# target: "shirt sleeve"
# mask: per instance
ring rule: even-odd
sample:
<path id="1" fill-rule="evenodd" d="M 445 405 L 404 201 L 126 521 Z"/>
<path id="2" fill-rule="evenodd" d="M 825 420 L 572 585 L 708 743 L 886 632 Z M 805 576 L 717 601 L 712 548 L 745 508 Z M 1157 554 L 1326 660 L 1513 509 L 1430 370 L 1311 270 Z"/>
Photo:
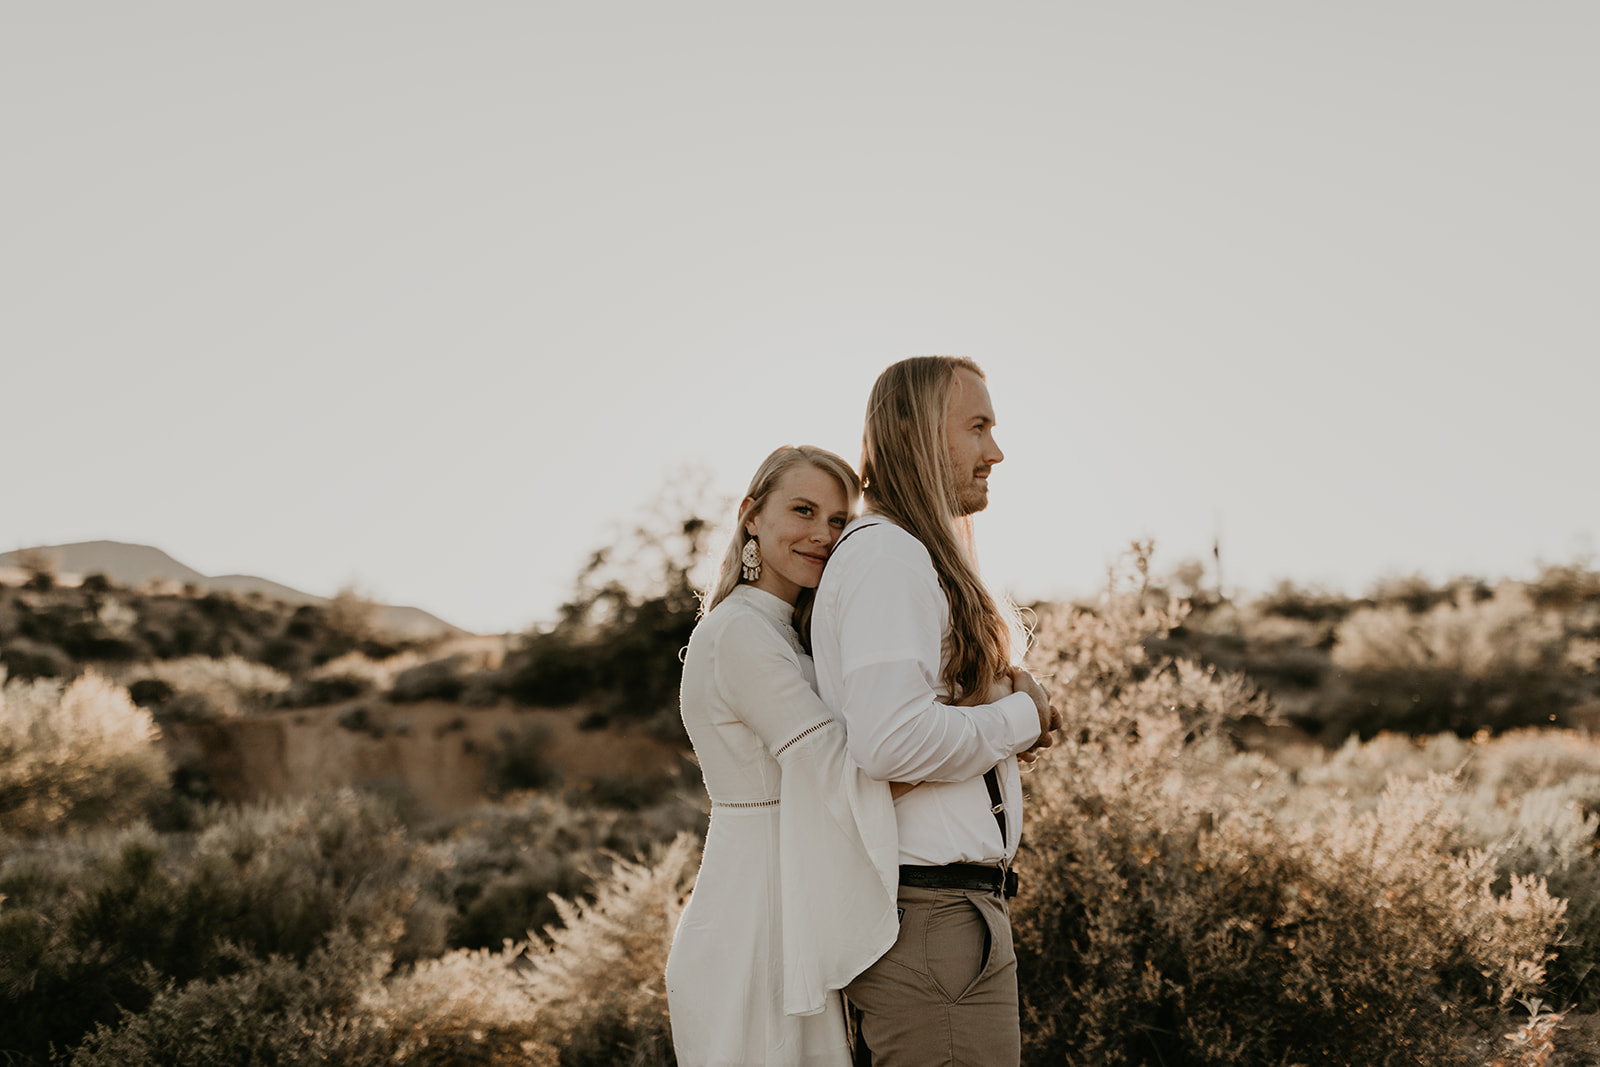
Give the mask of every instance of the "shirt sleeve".
<path id="1" fill-rule="evenodd" d="M 713 679 L 720 696 L 773 754 L 786 743 L 810 727 L 832 721 L 833 716 L 803 676 L 797 654 L 779 634 L 762 619 L 752 617 L 733 620 L 719 636 L 714 653 Z"/>
<path id="2" fill-rule="evenodd" d="M 941 703 L 938 694 L 943 631 L 948 612 L 937 579 L 922 573 L 927 564 L 889 552 L 855 557 L 837 615 L 844 691 L 840 714 L 845 722 L 851 754 L 867 775 L 885 781 L 965 781 L 1035 744 L 1041 731 L 1033 699 L 1019 692 L 992 704 L 965 708 Z"/>

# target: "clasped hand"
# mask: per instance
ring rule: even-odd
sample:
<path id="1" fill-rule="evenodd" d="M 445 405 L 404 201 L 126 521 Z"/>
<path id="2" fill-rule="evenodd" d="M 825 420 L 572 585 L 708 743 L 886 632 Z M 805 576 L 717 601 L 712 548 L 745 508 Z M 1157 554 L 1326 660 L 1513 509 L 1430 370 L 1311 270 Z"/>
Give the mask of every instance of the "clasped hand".
<path id="1" fill-rule="evenodd" d="M 1039 682 L 1025 668 L 1015 667 L 1009 673 L 996 677 L 985 694 L 972 694 L 973 699 L 960 702 L 993 704 L 1016 692 L 1025 692 L 1033 701 L 1039 716 L 1040 734 L 1034 745 L 1018 755 L 1019 762 L 1030 765 L 1037 759 L 1041 750 L 1052 746 L 1054 742 L 1053 731 L 1061 729 L 1060 711 L 1050 702 L 1048 694 Z"/>

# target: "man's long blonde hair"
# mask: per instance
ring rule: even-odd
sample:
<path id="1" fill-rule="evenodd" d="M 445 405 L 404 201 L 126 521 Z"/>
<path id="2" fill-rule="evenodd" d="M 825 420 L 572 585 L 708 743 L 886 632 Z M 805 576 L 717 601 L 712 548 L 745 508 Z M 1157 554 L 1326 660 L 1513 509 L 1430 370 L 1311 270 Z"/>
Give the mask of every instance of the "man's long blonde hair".
<path id="1" fill-rule="evenodd" d="M 751 539 L 746 524 L 762 510 L 781 477 L 790 470 L 803 464 L 808 464 L 832 476 L 845 492 L 848 514 L 854 514 L 860 495 L 860 480 L 847 462 L 833 452 L 811 445 L 792 446 L 784 445 L 769 454 L 756 470 L 738 513 L 735 530 L 722 560 L 717 580 L 702 600 L 702 614 L 708 613 L 741 583 L 741 556 L 745 543 Z M 796 604 L 796 620 L 808 647 L 807 625 L 815 590 L 802 588 Z"/>
<path id="2" fill-rule="evenodd" d="M 928 551 L 950 609 L 949 653 L 941 676 L 952 700 L 986 691 L 990 682 L 1010 669 L 1015 634 L 1020 632 L 1015 609 L 994 599 L 977 573 L 970 518 L 960 514 L 946 431 L 946 416 L 956 373 L 964 369 L 984 378 L 978 364 L 964 357 L 932 356 L 907 359 L 890 366 L 879 376 L 870 395 L 864 430 L 861 476 L 867 510 L 886 516 L 916 537 Z"/>

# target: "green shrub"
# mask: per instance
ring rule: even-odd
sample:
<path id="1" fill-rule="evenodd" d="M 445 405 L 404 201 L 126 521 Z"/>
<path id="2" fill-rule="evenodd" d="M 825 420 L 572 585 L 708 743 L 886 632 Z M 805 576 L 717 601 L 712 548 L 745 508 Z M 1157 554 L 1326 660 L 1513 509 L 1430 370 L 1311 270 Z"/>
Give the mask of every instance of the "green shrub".
<path id="1" fill-rule="evenodd" d="M 49 1045 L 72 1046 L 94 1025 L 114 1022 L 120 1008 L 138 1012 L 149 1005 L 156 989 L 236 976 L 246 961 L 278 957 L 301 966 L 340 931 L 403 961 L 443 951 L 442 903 L 423 900 L 423 887 L 438 875 L 381 803 L 347 791 L 333 796 L 268 807 L 216 812 L 197 836 L 160 838 L 143 827 L 109 839 L 73 845 L 58 842 L 9 849 L 0 865 L 0 1018 L 7 1018 L 9 1046 L 42 1060 Z"/>
<path id="2" fill-rule="evenodd" d="M 71 1067 L 262 1067 L 335 1063 L 348 1067 L 376 1066 L 390 1061 L 382 1053 L 387 1042 L 375 1019 L 358 1011 L 361 995 L 377 987 L 388 960 L 358 939 L 337 936 L 302 965 L 280 957 L 262 961 L 243 957 L 239 973 L 180 985 L 170 982 L 153 993 L 148 1007 L 139 1012 L 124 1012 L 116 1025 L 100 1024 L 66 1061 Z"/>
<path id="3" fill-rule="evenodd" d="M 501 796 L 518 790 L 545 789 L 558 785 L 562 778 L 562 768 L 549 759 L 547 752 L 550 730 L 543 723 L 528 723 L 517 728 L 503 727 L 497 733 L 498 744 L 486 752 L 486 789 L 491 796 Z"/>

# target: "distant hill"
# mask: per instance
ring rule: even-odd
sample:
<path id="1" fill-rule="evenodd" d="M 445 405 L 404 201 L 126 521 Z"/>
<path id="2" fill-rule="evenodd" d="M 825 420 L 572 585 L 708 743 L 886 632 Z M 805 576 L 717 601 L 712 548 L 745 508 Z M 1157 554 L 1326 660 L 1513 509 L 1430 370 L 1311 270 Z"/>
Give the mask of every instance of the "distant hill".
<path id="1" fill-rule="evenodd" d="M 154 581 L 168 581 L 183 585 L 193 585 L 202 589 L 243 595 L 254 593 L 293 605 L 329 603 L 328 598 L 313 595 L 267 579 L 249 575 L 207 576 L 154 547 L 113 541 L 95 541 L 31 548 L 0 554 L 0 568 L 19 567 L 28 556 L 42 556 L 51 561 L 58 575 L 66 578 L 101 573 L 116 584 L 132 588 Z M 377 625 L 399 636 L 410 637 L 466 634 L 463 630 L 420 608 L 377 604 L 373 618 Z"/>

